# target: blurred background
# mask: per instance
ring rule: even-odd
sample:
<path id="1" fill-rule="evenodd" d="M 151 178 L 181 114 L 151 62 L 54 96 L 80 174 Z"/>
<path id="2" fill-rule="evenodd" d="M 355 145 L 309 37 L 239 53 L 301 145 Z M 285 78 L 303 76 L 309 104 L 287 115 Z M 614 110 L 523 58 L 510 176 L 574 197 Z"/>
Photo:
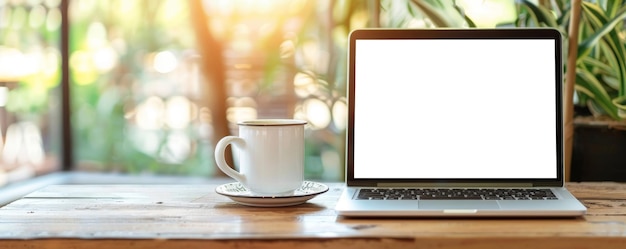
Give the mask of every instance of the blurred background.
<path id="1" fill-rule="evenodd" d="M 237 130 L 236 121 L 257 118 L 299 118 L 310 122 L 306 134 L 306 179 L 344 180 L 344 134 L 346 126 L 346 56 L 347 36 L 352 29 L 370 27 L 415 28 L 453 27 L 457 28 L 542 26 L 529 20 L 529 6 L 559 4 L 564 1 L 448 0 L 158 0 L 0 0 L 0 186 L 56 171 L 110 172 L 139 175 L 167 175 L 213 177 L 220 174 L 214 165 L 213 146 L 218 139 Z"/>

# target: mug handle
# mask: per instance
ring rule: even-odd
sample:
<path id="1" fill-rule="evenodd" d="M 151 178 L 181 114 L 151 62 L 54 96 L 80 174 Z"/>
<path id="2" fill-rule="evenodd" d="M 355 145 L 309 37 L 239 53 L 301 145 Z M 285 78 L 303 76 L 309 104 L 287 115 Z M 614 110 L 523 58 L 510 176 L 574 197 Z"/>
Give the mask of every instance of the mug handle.
<path id="1" fill-rule="evenodd" d="M 219 140 L 215 148 L 214 156 L 218 167 L 227 175 L 245 185 L 246 185 L 246 176 L 236 171 L 228 165 L 226 161 L 224 156 L 226 147 L 231 144 L 241 147 L 245 146 L 245 142 L 242 138 L 235 136 L 226 136 Z"/>

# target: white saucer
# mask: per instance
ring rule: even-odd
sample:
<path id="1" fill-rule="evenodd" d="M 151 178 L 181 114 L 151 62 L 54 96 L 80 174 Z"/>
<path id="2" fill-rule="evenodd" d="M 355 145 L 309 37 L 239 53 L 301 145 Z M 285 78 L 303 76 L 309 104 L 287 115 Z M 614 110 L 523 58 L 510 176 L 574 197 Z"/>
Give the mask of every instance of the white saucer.
<path id="1" fill-rule="evenodd" d="M 281 196 L 264 196 L 254 195 L 241 184 L 237 182 L 220 185 L 214 190 L 219 194 L 226 196 L 238 203 L 243 205 L 259 207 L 276 207 L 289 206 L 301 204 L 318 195 L 326 192 L 329 190 L 328 186 L 320 183 L 308 181 L 304 181 L 302 185 L 299 189 L 295 190 L 293 195 Z"/>

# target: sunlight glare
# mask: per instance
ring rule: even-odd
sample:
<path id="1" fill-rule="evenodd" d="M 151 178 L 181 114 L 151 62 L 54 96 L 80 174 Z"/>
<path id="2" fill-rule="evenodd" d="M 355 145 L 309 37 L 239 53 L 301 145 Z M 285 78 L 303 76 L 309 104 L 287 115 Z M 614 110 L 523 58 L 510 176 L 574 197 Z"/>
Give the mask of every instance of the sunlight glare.
<path id="1" fill-rule="evenodd" d="M 162 21 L 167 22 L 171 22 L 171 20 L 176 19 L 181 17 L 183 12 L 184 12 L 183 4 L 180 4 L 180 1 L 176 0 L 167 0 L 163 2 L 158 15 Z"/>
<path id="2" fill-rule="evenodd" d="M 309 98 L 303 102 L 303 113 L 306 117 L 306 120 L 308 120 L 314 130 L 323 129 L 329 125 L 331 121 L 331 116 L 329 108 L 323 101 L 316 98 Z"/>
<path id="3" fill-rule="evenodd" d="M 487 28 L 491 28 L 495 27 L 499 24 L 506 23 L 513 23 L 517 17 L 515 3 L 514 1 L 488 0 L 460 0 L 458 3 L 472 20 L 478 27 Z"/>
<path id="4" fill-rule="evenodd" d="M 105 73 L 111 70 L 116 66 L 118 59 L 117 52 L 113 48 L 109 46 L 105 46 L 94 51 L 93 56 L 93 62 L 96 69 L 101 73 Z"/>
<path id="5" fill-rule="evenodd" d="M 283 13 L 286 5 L 289 11 L 293 11 L 304 6 L 303 1 L 285 0 L 212 0 L 210 1 L 206 1 L 205 5 L 210 5 L 209 9 L 226 16 L 231 15 L 235 12 L 246 14 L 264 14 L 272 16 L 278 13 Z"/>
<path id="6" fill-rule="evenodd" d="M 166 119 L 166 123 L 170 128 L 175 129 L 184 129 L 190 124 L 191 118 L 191 102 L 186 97 L 182 96 L 174 96 L 169 98 L 165 104 Z"/>
<path id="7" fill-rule="evenodd" d="M 37 73 L 41 67 L 42 67 L 45 62 L 45 56 L 44 51 L 40 48 L 34 48 L 24 54 L 24 59 L 25 64 L 21 66 L 23 69 L 25 74 L 27 75 L 31 75 Z"/>
<path id="8" fill-rule="evenodd" d="M 237 1 L 229 0 L 214 0 L 210 1 L 205 1 L 205 6 L 210 4 L 210 8 L 208 8 L 209 11 L 213 10 L 224 15 L 229 15 L 233 10 L 235 6 L 235 4 L 233 4 Z"/>
<path id="9" fill-rule="evenodd" d="M 163 74 L 172 72 L 176 69 L 178 65 L 178 61 L 175 55 L 170 51 L 162 51 L 157 53 L 154 57 L 153 66 L 156 71 Z"/>
<path id="10" fill-rule="evenodd" d="M 15 80 L 27 74 L 28 67 L 28 63 L 23 53 L 19 50 L 14 48 L 6 47 L 0 45 L 0 79 L 4 80 L 9 81 Z"/>

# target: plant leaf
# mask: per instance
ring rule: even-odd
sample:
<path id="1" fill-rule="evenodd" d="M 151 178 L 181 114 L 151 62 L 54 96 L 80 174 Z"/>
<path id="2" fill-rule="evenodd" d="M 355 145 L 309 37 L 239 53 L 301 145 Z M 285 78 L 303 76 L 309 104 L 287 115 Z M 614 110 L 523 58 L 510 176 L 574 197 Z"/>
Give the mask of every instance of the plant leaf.
<path id="1" fill-rule="evenodd" d="M 617 78 L 618 86 L 617 84 L 616 88 L 619 92 L 619 96 L 623 96 L 625 87 L 624 80 L 626 80 L 626 73 L 625 50 L 622 43 L 621 44 L 620 39 L 615 32 L 611 32 L 608 36 L 603 39 L 605 42 L 600 44 L 600 49 L 604 58 L 614 73 L 611 73 L 610 76 Z"/>
<path id="2" fill-rule="evenodd" d="M 578 49 L 578 56 L 577 61 L 588 55 L 601 38 L 613 30 L 618 23 L 623 20 L 626 16 L 626 8 L 622 8 L 610 21 L 603 22 L 602 19 L 609 19 L 604 15 L 604 11 L 597 5 L 587 2 L 583 2 L 583 11 L 586 15 L 587 19 L 592 26 L 602 26 L 595 33 L 581 42 L 580 43 Z"/>
<path id="3" fill-rule="evenodd" d="M 555 17 L 550 10 L 547 9 L 542 6 L 537 5 L 527 0 L 522 0 L 522 5 L 527 7 L 530 13 L 535 17 L 537 21 L 537 25 L 543 24 L 544 25 L 550 27 L 555 27 L 555 28 L 559 26 L 557 22 Z"/>
<path id="4" fill-rule="evenodd" d="M 432 6 L 427 2 L 426 1 L 412 0 L 410 1 L 416 6 L 438 27 L 451 27 L 452 25 Z"/>
<path id="5" fill-rule="evenodd" d="M 585 95 L 591 98 L 593 98 L 596 96 L 590 90 L 578 84 L 574 86 L 574 87 L 576 91 Z"/>
<path id="6" fill-rule="evenodd" d="M 600 82 L 596 79 L 594 75 L 582 67 L 577 67 L 576 78 L 576 83 L 587 90 L 593 94 L 588 96 L 612 118 L 616 120 L 620 119 L 617 113 L 617 108 L 612 102 L 611 98 L 606 91 Z"/>
<path id="7" fill-rule="evenodd" d="M 463 9 L 459 6 L 455 4 L 454 7 L 458 13 L 462 16 L 467 23 L 470 28 L 474 28 L 478 27 L 476 25 L 470 17 L 466 15 Z"/>

